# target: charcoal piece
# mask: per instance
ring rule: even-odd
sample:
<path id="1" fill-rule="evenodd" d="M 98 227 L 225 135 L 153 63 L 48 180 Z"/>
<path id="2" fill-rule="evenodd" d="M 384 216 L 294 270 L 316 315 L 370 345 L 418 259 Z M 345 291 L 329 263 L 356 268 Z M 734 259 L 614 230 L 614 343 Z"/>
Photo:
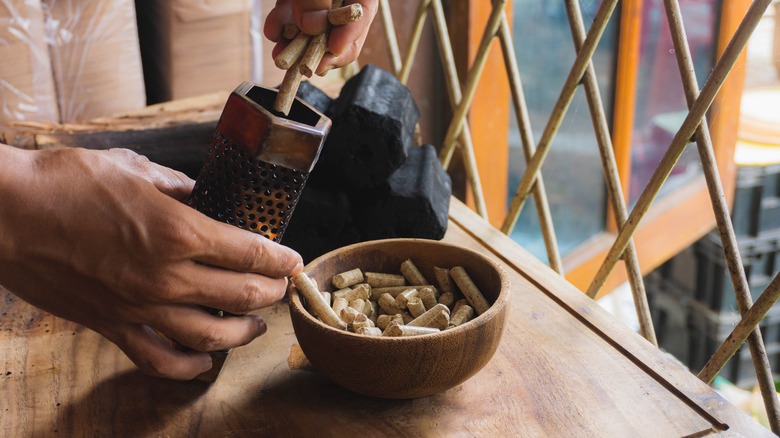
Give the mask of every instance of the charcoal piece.
<path id="1" fill-rule="evenodd" d="M 387 181 L 364 196 L 354 198 L 355 210 L 355 219 L 362 237 L 367 240 L 384 238 L 407 237 L 441 239 L 444 235 L 448 221 L 448 212 L 451 193 L 451 179 L 439 162 L 436 151 L 430 144 L 411 148 L 406 163 L 390 176 Z"/>
<path id="2" fill-rule="evenodd" d="M 329 185 L 333 187 L 349 187 L 353 190 L 367 190 L 379 185 L 405 162 L 409 148 L 416 144 L 414 140 L 415 127 L 419 119 L 419 110 L 409 90 L 390 73 L 372 65 L 367 65 L 345 84 L 338 99 L 332 104 L 328 115 L 334 123 L 323 149 L 319 162 L 309 179 L 316 185 Z"/>
<path id="3" fill-rule="evenodd" d="M 297 91 L 296 96 L 316 109 L 320 112 L 324 114 L 328 112 L 333 101 L 328 95 L 312 84 L 308 81 L 302 81 Z"/>
<path id="4" fill-rule="evenodd" d="M 307 186 L 303 192 L 284 235 L 283 244 L 297 251 L 306 263 L 323 254 L 338 247 L 357 242 L 361 239 L 351 223 L 350 204 L 347 195 L 339 191 L 329 191 Z"/>

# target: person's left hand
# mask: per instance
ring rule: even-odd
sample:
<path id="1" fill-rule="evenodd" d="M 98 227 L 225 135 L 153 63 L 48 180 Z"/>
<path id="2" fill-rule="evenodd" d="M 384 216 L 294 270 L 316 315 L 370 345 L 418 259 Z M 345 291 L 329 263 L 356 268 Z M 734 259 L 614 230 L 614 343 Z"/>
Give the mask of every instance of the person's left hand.
<path id="1" fill-rule="evenodd" d="M 274 59 L 284 48 L 290 42 L 282 37 L 282 29 L 285 24 L 294 23 L 305 33 L 312 35 L 321 34 L 329 28 L 327 13 L 331 6 L 331 0 L 277 0 L 275 7 L 269 13 L 265 21 L 264 32 L 266 38 L 277 43 L 272 53 Z M 347 65 L 357 58 L 363 46 L 371 24 L 377 12 L 378 6 L 378 0 L 345 0 L 344 5 L 359 3 L 363 8 L 363 16 L 360 20 L 343 26 L 331 27 L 328 39 L 328 50 L 316 70 L 316 74 L 323 75 L 329 70 Z"/>

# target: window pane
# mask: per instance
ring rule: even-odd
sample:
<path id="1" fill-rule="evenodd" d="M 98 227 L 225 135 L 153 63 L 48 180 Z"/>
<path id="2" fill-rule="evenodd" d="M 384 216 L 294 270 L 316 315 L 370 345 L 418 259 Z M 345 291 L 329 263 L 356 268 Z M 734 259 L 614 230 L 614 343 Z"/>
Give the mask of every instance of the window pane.
<path id="1" fill-rule="evenodd" d="M 604 230 L 606 197 L 603 174 L 589 109 L 582 87 L 579 87 L 547 156 L 542 171 L 560 249 L 563 254 Z M 513 0 L 513 33 L 523 87 L 528 106 L 535 139 L 537 144 L 575 59 L 576 54 L 563 1 Z M 612 120 L 612 106 L 615 77 L 617 22 L 620 14 L 618 9 L 614 13 L 598 47 L 593 59 L 608 120 Z M 513 232 L 512 237 L 542 260 L 546 260 L 546 254 L 532 198 L 529 198 Z M 526 166 L 515 118 L 512 113 L 512 125 L 509 136 L 510 154 L 509 185 L 510 201 L 518 185 Z M 593 0 L 581 0 L 580 4 L 586 25 L 592 23 L 601 1 Z"/>
<path id="2" fill-rule="evenodd" d="M 687 115 L 687 106 L 668 24 L 665 14 L 663 0 L 644 0 L 643 5 L 639 68 L 637 82 L 637 95 L 632 148 L 632 164 L 630 188 L 630 200 L 632 205 L 641 193 Z M 703 85 L 713 66 L 717 36 L 717 15 L 719 0 L 687 0 L 680 2 L 681 11 L 699 85 Z M 661 196 L 702 173 L 695 144 L 689 144 L 660 192 Z"/>

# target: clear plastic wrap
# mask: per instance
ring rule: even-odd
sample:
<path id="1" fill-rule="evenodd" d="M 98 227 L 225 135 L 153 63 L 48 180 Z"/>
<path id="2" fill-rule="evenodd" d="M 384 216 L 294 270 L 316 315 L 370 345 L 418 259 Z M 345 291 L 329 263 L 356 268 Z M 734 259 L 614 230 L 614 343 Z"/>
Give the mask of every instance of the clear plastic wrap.
<path id="1" fill-rule="evenodd" d="M 45 34 L 50 47 L 50 54 L 60 113 L 61 122 L 82 121 L 143 108 L 146 104 L 146 99 L 140 53 L 134 0 L 43 0 L 45 19 Z"/>
<path id="2" fill-rule="evenodd" d="M 44 20 L 40 0 L 0 0 L 0 125 L 16 121 L 57 122 L 59 118 L 48 48 L 44 39 Z"/>

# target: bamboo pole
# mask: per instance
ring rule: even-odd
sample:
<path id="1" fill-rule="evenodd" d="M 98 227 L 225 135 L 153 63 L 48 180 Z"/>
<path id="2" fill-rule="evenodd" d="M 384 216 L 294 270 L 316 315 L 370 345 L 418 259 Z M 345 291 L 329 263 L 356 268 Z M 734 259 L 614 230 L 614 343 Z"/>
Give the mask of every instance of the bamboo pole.
<path id="1" fill-rule="evenodd" d="M 402 65 L 398 43 L 391 11 L 388 0 L 379 0 L 379 7 L 381 14 L 382 20 L 391 60 L 393 72 L 397 74 L 400 70 Z"/>
<path id="2" fill-rule="evenodd" d="M 513 105 L 526 163 L 531 160 L 535 150 L 535 146 L 528 109 L 524 95 L 519 69 L 508 21 L 505 13 L 502 13 L 499 35 L 512 96 Z M 561 259 L 544 183 L 541 173 L 532 189 L 541 231 L 544 241 L 550 268 L 563 276 L 563 265 Z"/>
<path id="3" fill-rule="evenodd" d="M 416 15 L 410 39 L 409 46 L 407 50 L 401 67 L 398 71 L 398 78 L 401 83 L 406 84 L 408 79 L 421 37 L 423 28 L 427 17 L 431 1 L 432 0 L 422 0 L 419 5 Z"/>
<path id="4" fill-rule="evenodd" d="M 505 4 L 507 0 L 493 0 L 493 7 L 486 26 L 472 66 L 468 74 L 462 97 L 458 106 L 455 111 L 443 143 L 443 147 L 439 156 L 444 167 L 448 168 L 455 148 L 456 140 L 460 134 L 462 127 L 471 104 L 480 78 L 486 64 L 488 53 L 492 40 L 496 36 Z"/>
<path id="5" fill-rule="evenodd" d="M 698 150 L 725 255 L 725 259 L 740 312 L 743 316 L 743 321 L 752 308 L 752 299 L 737 243 L 716 162 L 706 117 L 703 117 L 695 133 Z M 694 67 L 686 35 L 681 11 L 677 0 L 664 0 L 667 17 L 688 106 L 693 106 L 699 94 L 699 87 L 694 71 Z M 749 346 L 762 396 L 766 407 L 769 421 L 773 432 L 780 433 L 780 410 L 769 361 L 757 321 L 752 326 L 752 333 L 749 338 Z M 731 355 L 721 362 L 710 360 L 699 375 L 707 384 L 714 378 Z"/>
<path id="6" fill-rule="evenodd" d="M 462 100 L 461 86 L 456 67 L 448 28 L 440 0 L 434 0 L 429 2 L 434 18 L 434 29 L 444 72 L 445 83 L 451 107 L 455 109 Z M 464 120 L 464 128 L 459 139 L 461 153 L 465 168 L 468 183 L 474 195 L 475 209 L 480 216 L 487 220 L 488 216 L 486 203 L 476 162 L 473 141 L 468 122 Z"/>
<path id="7" fill-rule="evenodd" d="M 598 86 L 595 69 L 591 60 L 588 65 L 583 79 L 583 83 L 600 154 L 608 195 L 618 226 L 622 226 L 626 222 L 628 215 L 626 204 L 621 185 L 607 120 Z M 641 335 L 654 345 L 658 345 L 648 303 L 635 246 L 633 240 L 629 240 L 624 258 Z M 565 0 L 569 20 L 576 50 L 580 50 L 585 38 L 585 28 L 578 0 Z"/>

